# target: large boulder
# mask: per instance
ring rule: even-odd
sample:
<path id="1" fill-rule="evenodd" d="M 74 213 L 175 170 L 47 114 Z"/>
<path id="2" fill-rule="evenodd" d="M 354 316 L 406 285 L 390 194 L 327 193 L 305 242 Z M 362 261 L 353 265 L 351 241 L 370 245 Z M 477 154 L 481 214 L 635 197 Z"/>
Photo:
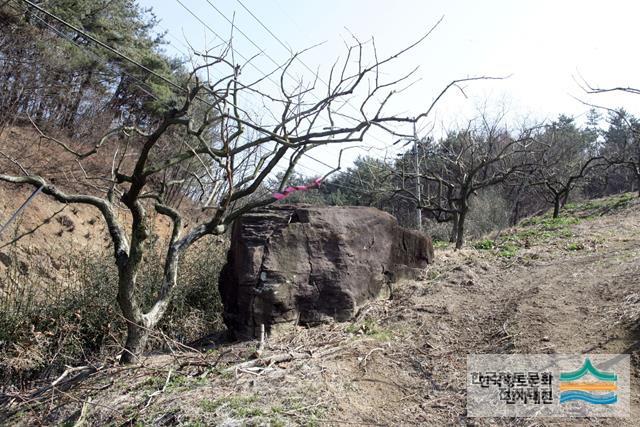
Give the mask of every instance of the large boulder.
<path id="1" fill-rule="evenodd" d="M 224 308 L 224 319 L 231 332 L 238 338 L 250 338 L 258 335 L 262 323 L 270 334 L 287 325 L 302 324 L 310 325 L 330 321 L 348 321 L 364 302 L 379 297 L 388 284 L 410 269 L 422 268 L 433 261 L 433 249 L 431 239 L 421 233 L 400 227 L 394 217 L 375 208 L 359 207 L 320 207 L 279 205 L 266 208 L 244 215 L 234 223 L 227 263 L 221 274 L 219 286 Z"/>

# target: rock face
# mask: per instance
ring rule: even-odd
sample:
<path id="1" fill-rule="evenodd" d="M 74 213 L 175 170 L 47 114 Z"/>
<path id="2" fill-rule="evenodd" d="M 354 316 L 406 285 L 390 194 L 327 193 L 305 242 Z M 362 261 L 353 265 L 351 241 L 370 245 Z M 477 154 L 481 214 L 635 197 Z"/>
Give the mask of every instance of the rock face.
<path id="1" fill-rule="evenodd" d="M 316 324 L 332 320 L 346 321 L 352 318 L 361 304 L 380 295 L 387 285 L 412 268 L 422 268 L 433 261 L 432 239 L 418 232 L 402 228 L 392 216 L 377 209 L 364 207 L 320 207 L 279 205 L 256 211 L 239 218 L 233 226 L 231 246 L 226 266 L 222 270 L 219 285 L 224 307 L 224 319 L 231 332 L 238 338 L 250 338 L 258 335 L 262 323 L 270 334 L 283 326 L 297 324 Z"/>

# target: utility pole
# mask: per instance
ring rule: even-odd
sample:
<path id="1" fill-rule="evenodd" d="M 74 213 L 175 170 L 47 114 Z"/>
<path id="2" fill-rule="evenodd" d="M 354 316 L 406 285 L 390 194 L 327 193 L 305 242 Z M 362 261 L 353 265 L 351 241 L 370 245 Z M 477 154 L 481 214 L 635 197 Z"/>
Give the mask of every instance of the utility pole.
<path id="1" fill-rule="evenodd" d="M 416 211 L 417 227 L 419 231 L 422 231 L 422 225 L 421 202 L 421 184 L 419 174 L 420 174 L 419 165 L 420 167 L 419 158 L 419 142 L 416 128 L 416 124 L 414 121 L 413 126 L 414 149 L 415 157 L 415 168 L 416 188 L 416 192 L 417 202 Z"/>

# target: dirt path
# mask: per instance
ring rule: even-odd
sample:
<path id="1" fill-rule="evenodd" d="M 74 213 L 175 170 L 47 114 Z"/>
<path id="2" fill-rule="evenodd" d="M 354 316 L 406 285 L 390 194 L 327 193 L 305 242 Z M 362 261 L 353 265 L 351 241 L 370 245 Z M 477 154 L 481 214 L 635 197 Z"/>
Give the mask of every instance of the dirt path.
<path id="1" fill-rule="evenodd" d="M 456 254 L 446 251 L 440 254 L 443 262 L 438 268 L 439 275 L 425 285 L 407 283 L 401 292 L 412 315 L 408 321 L 424 325 L 418 329 L 427 335 L 414 335 L 415 354 L 410 359 L 419 362 L 423 378 L 431 383 L 417 399 L 410 418 L 390 418 L 388 414 L 398 411 L 391 406 L 382 412 L 379 420 L 384 424 L 401 423 L 414 424 L 531 425 L 532 420 L 478 419 L 465 419 L 465 390 L 466 356 L 470 353 L 632 353 L 632 417 L 626 420 L 548 420 L 533 423 L 537 425 L 635 425 L 639 414 L 638 351 L 640 347 L 639 334 L 622 321 L 626 297 L 638 293 L 640 285 L 640 217 L 637 205 L 613 215 L 589 220 L 570 227 L 571 238 L 558 239 L 523 250 L 516 259 L 497 262 L 489 256 L 470 249 Z"/>

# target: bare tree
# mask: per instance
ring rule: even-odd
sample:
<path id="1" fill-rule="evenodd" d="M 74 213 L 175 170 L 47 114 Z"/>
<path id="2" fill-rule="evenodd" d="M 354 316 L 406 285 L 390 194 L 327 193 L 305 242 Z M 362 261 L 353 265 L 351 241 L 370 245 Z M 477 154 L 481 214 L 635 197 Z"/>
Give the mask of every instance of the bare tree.
<path id="1" fill-rule="evenodd" d="M 597 155 L 589 133 L 577 128 L 570 117 L 561 115 L 558 120 L 549 125 L 536 137 L 538 149 L 533 155 L 533 164 L 531 185 L 539 189 L 540 193 L 554 206 L 553 218 L 558 218 L 561 209 L 567 201 L 571 192 L 582 179 L 596 167 L 601 167 L 602 157 Z"/>
<path id="2" fill-rule="evenodd" d="M 3 172 L 0 181 L 36 187 L 59 202 L 91 205 L 99 209 L 108 228 L 118 273 L 118 302 L 127 324 L 127 335 L 121 359 L 123 363 L 133 363 L 144 350 L 150 333 L 162 318 L 170 303 L 182 255 L 204 236 L 223 234 L 235 219 L 252 209 L 273 203 L 277 199 L 265 186 L 267 179 L 274 177 L 276 166 L 284 168 L 278 188 L 272 190 L 281 192 L 300 158 L 312 149 L 323 145 L 358 142 L 375 126 L 394 132 L 404 124 L 411 124 L 427 115 L 433 104 L 415 117 L 402 117 L 384 111 L 398 84 L 412 75 L 385 82 L 379 69 L 424 40 L 428 34 L 414 44 L 384 59 L 378 59 L 374 45 L 371 64 L 366 66 L 365 45 L 357 41 L 348 50 L 344 61 L 335 63 L 329 73 L 326 88 L 317 84 L 317 74 L 310 83 L 289 78 L 290 68 L 300 55 L 295 55 L 270 74 L 251 80 L 242 76 L 247 65 L 234 62 L 234 52 L 229 43 L 219 54 L 200 53 L 202 63 L 190 73 L 187 87 L 180 91 L 181 104 L 165 113 L 159 121 L 148 129 L 130 126 L 117 126 L 91 144 L 70 144 L 42 134 L 43 141 L 74 160 L 90 189 L 73 193 L 44 176 L 32 173 L 12 153 L 2 153 Z M 153 211 L 171 220 L 172 231 L 165 248 L 162 276 L 155 300 L 147 307 L 137 297 L 137 284 L 152 228 Z M 184 211 L 176 200 L 184 196 L 207 212 L 206 220 L 186 229 Z M 92 176 L 85 167 L 96 155 L 111 159 L 111 166 L 107 174 Z M 251 98 L 255 105 L 264 105 L 264 113 L 261 118 L 243 108 L 243 98 Z M 357 114 L 349 116 L 339 107 L 348 102 L 355 106 Z M 277 89 L 265 90 L 274 77 L 280 85 Z"/>
<path id="3" fill-rule="evenodd" d="M 413 197 L 420 209 L 439 222 L 453 222 L 450 238 L 458 250 L 463 246 L 464 240 L 465 221 L 470 208 L 470 199 L 481 190 L 502 183 L 514 174 L 525 171 L 528 163 L 528 153 L 532 140 L 532 128 L 520 130 L 516 137 L 502 124 L 502 117 L 491 121 L 485 114 L 479 118 L 469 121 L 466 128 L 449 133 L 446 138 L 438 142 L 426 138 L 417 146 L 418 151 L 411 154 L 423 157 L 417 173 L 404 173 L 401 180 L 401 188 L 396 190 L 396 194 Z M 422 190 L 419 196 L 413 191 L 415 179 L 420 180 Z"/>
<path id="4" fill-rule="evenodd" d="M 624 134 L 620 141 L 616 141 L 612 144 L 607 144 L 609 149 L 602 153 L 605 160 L 609 166 L 622 166 L 628 169 L 632 173 L 637 185 L 638 195 L 640 198 L 640 124 L 637 119 L 627 113 L 622 109 L 614 109 L 581 101 L 588 106 L 608 111 L 611 117 L 615 122 L 618 131 L 622 131 Z M 577 84 L 588 94 L 600 94 L 614 92 L 618 92 L 627 93 L 633 95 L 640 95 L 640 89 L 632 87 L 625 87 L 621 86 L 617 87 L 605 88 L 594 87 L 583 79 Z"/>

